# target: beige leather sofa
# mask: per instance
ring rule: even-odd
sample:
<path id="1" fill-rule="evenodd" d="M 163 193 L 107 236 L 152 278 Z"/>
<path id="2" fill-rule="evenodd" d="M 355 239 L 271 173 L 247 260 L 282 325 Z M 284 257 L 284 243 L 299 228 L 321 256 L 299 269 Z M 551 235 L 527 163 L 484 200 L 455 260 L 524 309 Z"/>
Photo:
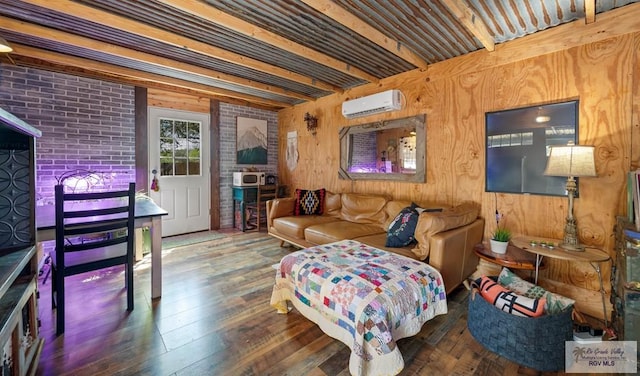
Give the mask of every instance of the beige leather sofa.
<path id="1" fill-rule="evenodd" d="M 443 276 L 446 291 L 450 292 L 476 270 L 478 258 L 473 251 L 473 246 L 482 241 L 484 229 L 484 220 L 478 217 L 479 205 L 469 202 L 455 206 L 419 205 L 424 208 L 443 208 L 441 212 L 422 212 L 419 217 L 415 232 L 416 243 L 402 248 L 385 247 L 388 227 L 399 212 L 412 203 L 405 200 L 391 200 L 381 196 L 349 193 L 338 194 L 326 192 L 324 213 L 320 215 L 310 215 L 294 216 L 295 198 L 277 198 L 267 202 L 267 223 L 269 235 L 300 248 L 304 248 L 347 239 L 352 239 L 382 249 L 427 262 L 440 271 Z"/>

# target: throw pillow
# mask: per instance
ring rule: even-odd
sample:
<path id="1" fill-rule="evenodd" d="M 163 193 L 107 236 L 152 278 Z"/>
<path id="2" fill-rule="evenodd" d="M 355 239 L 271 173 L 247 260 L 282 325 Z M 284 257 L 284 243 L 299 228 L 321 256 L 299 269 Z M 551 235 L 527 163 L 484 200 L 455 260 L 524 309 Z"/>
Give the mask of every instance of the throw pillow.
<path id="1" fill-rule="evenodd" d="M 312 214 L 322 215 L 324 210 L 325 189 L 313 190 L 308 190 L 296 189 L 295 198 L 294 215 L 298 216 L 303 215 L 314 215 Z"/>
<path id="2" fill-rule="evenodd" d="M 507 268 L 503 268 L 498 278 L 498 283 L 506 288 L 524 296 L 531 298 L 546 298 L 545 311 L 549 314 L 554 314 L 559 313 L 573 306 L 575 301 L 569 298 L 550 292 L 539 286 L 524 280 Z"/>
<path id="3" fill-rule="evenodd" d="M 526 317 L 536 317 L 541 316 L 544 312 L 545 298 L 533 299 L 525 297 L 507 289 L 488 277 L 482 276 L 479 290 L 482 297 L 490 303 L 503 311 L 519 316 Z"/>
<path id="4" fill-rule="evenodd" d="M 408 245 L 415 240 L 414 235 L 419 215 L 414 203 L 410 206 L 402 209 L 391 223 L 388 230 L 385 247 L 403 247 Z"/>

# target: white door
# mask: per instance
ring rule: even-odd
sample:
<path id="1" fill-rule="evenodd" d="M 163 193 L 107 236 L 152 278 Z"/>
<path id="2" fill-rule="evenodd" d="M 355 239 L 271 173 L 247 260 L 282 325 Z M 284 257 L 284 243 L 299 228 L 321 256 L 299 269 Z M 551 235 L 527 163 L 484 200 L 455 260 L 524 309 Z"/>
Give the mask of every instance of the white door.
<path id="1" fill-rule="evenodd" d="M 151 198 L 170 214 L 162 218 L 162 237 L 204 230 L 208 230 L 210 222 L 210 198 L 209 177 L 210 171 L 209 148 L 209 114 L 199 113 L 152 107 L 149 110 L 149 181 L 151 185 L 155 176 L 157 180 L 157 190 L 149 189 Z"/>

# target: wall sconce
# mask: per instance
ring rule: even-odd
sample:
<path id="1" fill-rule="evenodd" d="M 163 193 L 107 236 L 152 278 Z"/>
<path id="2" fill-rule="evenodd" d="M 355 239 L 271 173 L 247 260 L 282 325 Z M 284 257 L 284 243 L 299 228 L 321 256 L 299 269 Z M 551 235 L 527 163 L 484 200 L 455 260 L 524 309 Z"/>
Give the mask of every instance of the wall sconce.
<path id="1" fill-rule="evenodd" d="M 13 51 L 12 47 L 9 44 L 4 38 L 0 37 L 0 53 L 9 53 Z"/>
<path id="2" fill-rule="evenodd" d="M 314 135 L 316 134 L 317 124 L 317 117 L 311 115 L 307 112 L 304 116 L 304 122 L 305 120 L 307 126 L 307 130 L 313 134 Z"/>

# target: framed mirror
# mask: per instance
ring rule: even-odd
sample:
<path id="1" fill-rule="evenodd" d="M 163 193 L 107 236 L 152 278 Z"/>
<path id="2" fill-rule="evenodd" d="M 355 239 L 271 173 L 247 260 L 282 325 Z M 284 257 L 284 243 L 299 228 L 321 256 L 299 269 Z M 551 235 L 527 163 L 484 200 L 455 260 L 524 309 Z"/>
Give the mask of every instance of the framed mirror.
<path id="1" fill-rule="evenodd" d="M 340 164 L 339 175 L 341 179 L 362 180 L 389 180 L 421 183 L 425 182 L 425 149 L 426 141 L 425 128 L 426 114 L 341 128 L 339 132 L 340 142 Z"/>
<path id="2" fill-rule="evenodd" d="M 566 145 L 570 140 L 577 144 L 578 134 L 578 100 L 565 102 L 486 113 L 486 172 L 485 191 L 490 192 L 532 194 L 566 196 L 566 177 L 546 176 L 543 173 L 545 169 L 551 146 Z"/>

